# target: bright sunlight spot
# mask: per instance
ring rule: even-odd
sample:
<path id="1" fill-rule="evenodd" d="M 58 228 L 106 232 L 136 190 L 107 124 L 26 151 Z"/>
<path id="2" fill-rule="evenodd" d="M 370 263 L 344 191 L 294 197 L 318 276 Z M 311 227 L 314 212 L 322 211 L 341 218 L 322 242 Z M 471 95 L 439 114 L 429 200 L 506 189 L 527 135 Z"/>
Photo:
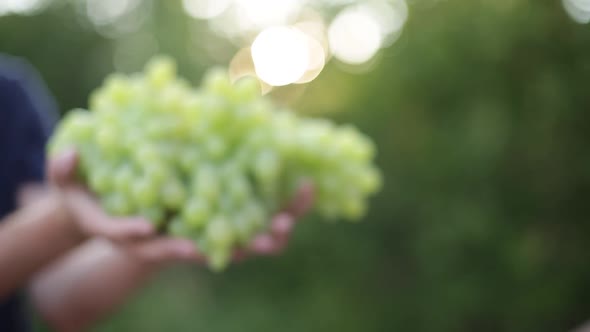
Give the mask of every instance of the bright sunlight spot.
<path id="1" fill-rule="evenodd" d="M 208 19 L 216 17 L 223 13 L 231 4 L 231 0 L 183 0 L 183 6 L 186 12 L 191 16 L 195 18 L 202 19 Z"/>
<path id="2" fill-rule="evenodd" d="M 229 67 L 229 74 L 231 82 L 234 83 L 240 79 L 247 76 L 256 77 L 260 84 L 261 89 L 261 93 L 264 95 L 268 93 L 272 90 L 272 86 L 264 82 L 257 77 L 252 58 L 250 48 L 243 48 L 239 50 L 231 61 Z"/>
<path id="3" fill-rule="evenodd" d="M 86 0 L 86 8 L 87 14 L 91 21 L 96 25 L 105 25 L 112 24 L 127 13 L 135 8 L 139 4 L 139 0 Z"/>
<path id="4" fill-rule="evenodd" d="M 564 0 L 562 1 L 564 8 L 572 20 L 576 22 L 581 24 L 585 24 L 590 23 L 590 0 Z"/>
<path id="5" fill-rule="evenodd" d="M 308 65 L 304 73 L 295 83 L 301 84 L 310 82 L 318 76 L 323 69 L 325 65 L 326 57 L 326 53 L 323 47 L 318 40 L 308 34 L 306 35 L 307 39 L 308 55 L 309 56 Z"/>
<path id="6" fill-rule="evenodd" d="M 405 0 L 394 0 L 392 1 L 382 0 L 380 1 L 373 1 L 357 6 L 358 10 L 365 12 L 373 18 L 381 30 L 383 42 L 389 44 L 396 40 L 399 34 L 406 22 L 408 17 L 408 7 Z"/>
<path id="7" fill-rule="evenodd" d="M 334 56 L 343 62 L 350 64 L 361 64 L 366 62 L 372 58 L 380 48 L 383 40 L 383 36 L 381 28 L 378 24 L 373 16 L 361 8 L 356 7 L 352 7 L 344 10 L 334 19 L 330 26 L 328 31 L 329 45 Z"/>
<path id="8" fill-rule="evenodd" d="M 329 46 L 327 36 L 327 30 L 324 22 L 320 21 L 300 21 L 293 26 L 301 31 L 316 41 L 322 46 L 325 57 L 328 58 L 329 56 Z"/>
<path id="9" fill-rule="evenodd" d="M 0 16 L 4 15 L 13 14 L 27 14 L 31 13 L 35 11 L 41 7 L 44 1 L 42 0 L 0 0 Z"/>
<path id="10" fill-rule="evenodd" d="M 251 47 L 251 52 L 257 76 L 263 81 L 273 86 L 281 86 L 293 83 L 300 79 L 308 69 L 310 57 L 309 46 L 309 40 L 307 36 L 298 29 L 287 27 L 272 27 L 264 30 L 257 36 Z"/>
<path id="11" fill-rule="evenodd" d="M 240 15 L 247 22 L 243 22 L 252 28 L 264 28 L 272 26 L 287 24 L 298 14 L 305 2 L 306 1 L 300 0 L 234 0 L 236 4 L 237 10 Z"/>

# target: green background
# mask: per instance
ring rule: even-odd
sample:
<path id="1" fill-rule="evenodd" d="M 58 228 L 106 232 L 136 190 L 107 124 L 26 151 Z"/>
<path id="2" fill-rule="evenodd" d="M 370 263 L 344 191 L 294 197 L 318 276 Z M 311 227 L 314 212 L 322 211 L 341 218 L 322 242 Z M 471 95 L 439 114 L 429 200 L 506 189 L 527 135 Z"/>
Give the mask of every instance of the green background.
<path id="1" fill-rule="evenodd" d="M 410 18 L 400 40 L 380 54 L 373 69 L 364 73 L 351 73 L 333 60 L 316 80 L 306 86 L 301 98 L 290 105 L 298 110 L 331 117 L 338 122 L 352 122 L 378 142 L 379 153 L 377 162 L 384 172 L 385 189 L 371 201 L 370 215 L 360 224 L 327 224 L 312 216 L 298 225 L 291 245 L 281 258 L 261 258 L 235 266 L 222 274 L 214 274 L 199 266 L 177 267 L 162 273 L 115 315 L 98 326 L 95 331 L 253 331 L 567 331 L 590 317 L 590 115 L 590 27 L 576 24 L 566 15 L 559 0 L 449 0 L 445 1 L 414 1 L 410 7 Z M 159 43 L 159 51 L 178 58 L 182 75 L 197 83 L 208 66 L 227 63 L 228 58 L 206 56 L 194 39 L 195 23 L 184 14 L 178 1 L 155 1 L 152 14 L 142 30 L 114 38 L 102 37 L 79 18 L 73 6 L 58 2 L 35 16 L 0 16 L 0 51 L 25 57 L 40 70 L 63 111 L 86 105 L 87 96 L 113 68 L 113 53 L 126 42 L 134 46 L 124 69 L 137 71 L 155 51 L 142 42 L 148 35 Z M 218 43 L 222 54 L 228 43 L 205 36 L 202 43 Z"/>

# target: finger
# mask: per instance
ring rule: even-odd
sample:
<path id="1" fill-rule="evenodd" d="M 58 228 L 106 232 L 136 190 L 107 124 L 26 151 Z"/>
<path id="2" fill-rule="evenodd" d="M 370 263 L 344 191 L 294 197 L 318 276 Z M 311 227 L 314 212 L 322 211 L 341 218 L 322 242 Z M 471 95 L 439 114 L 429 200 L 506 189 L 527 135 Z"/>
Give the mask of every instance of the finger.
<path id="1" fill-rule="evenodd" d="M 73 187 L 64 191 L 69 210 L 81 229 L 86 235 L 104 237 L 111 240 L 122 242 L 152 236 L 155 231 L 154 227 L 146 220 L 138 217 L 134 218 L 112 218 L 106 215 L 95 199 L 82 189 Z"/>
<path id="2" fill-rule="evenodd" d="M 285 211 L 290 214 L 296 219 L 301 217 L 311 209 L 315 197 L 314 186 L 309 182 L 305 182 L 299 188 L 295 197 Z"/>
<path id="3" fill-rule="evenodd" d="M 196 247 L 193 242 L 189 240 L 163 237 L 153 240 L 145 241 L 142 243 L 133 245 L 132 252 L 140 259 L 147 262 L 155 264 L 182 261 L 193 261 L 203 263 L 207 261 L 202 254 L 198 252 Z"/>
<path id="4" fill-rule="evenodd" d="M 286 242 L 294 226 L 295 222 L 293 216 L 287 213 L 280 213 L 275 216 L 271 222 L 270 230 L 272 235 L 275 239 L 275 241 L 282 242 Z"/>
<path id="5" fill-rule="evenodd" d="M 90 196 L 84 189 L 76 187 L 71 187 L 61 191 L 66 205 L 73 218 L 81 221 L 86 225 L 100 224 L 98 223 L 105 218 L 105 214 L 96 201 L 90 197 Z"/>
<path id="6" fill-rule="evenodd" d="M 88 230 L 89 235 L 97 236 L 106 238 L 112 241 L 122 243 L 131 242 L 147 238 L 152 236 L 156 233 L 153 225 L 143 218 L 139 217 L 117 218 L 112 218 L 107 216 L 101 221 L 90 224 L 85 228 Z"/>
<path id="7" fill-rule="evenodd" d="M 260 234 L 254 238 L 249 247 L 249 251 L 256 254 L 261 255 L 274 255 L 279 253 L 283 248 L 283 246 L 275 240 L 275 238 L 270 234 Z"/>
<path id="8" fill-rule="evenodd" d="M 59 186 L 63 186 L 67 184 L 72 181 L 78 161 L 78 155 L 75 150 L 71 149 L 72 150 L 67 150 L 52 158 L 48 161 L 47 172 L 49 180 L 53 183 Z"/>

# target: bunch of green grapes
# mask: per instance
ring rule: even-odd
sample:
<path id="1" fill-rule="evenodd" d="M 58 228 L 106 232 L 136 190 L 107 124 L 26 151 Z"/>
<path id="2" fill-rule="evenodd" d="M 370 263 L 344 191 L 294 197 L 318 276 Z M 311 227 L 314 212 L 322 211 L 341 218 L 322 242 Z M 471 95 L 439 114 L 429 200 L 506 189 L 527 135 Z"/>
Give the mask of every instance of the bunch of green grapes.
<path id="1" fill-rule="evenodd" d="M 258 82 L 254 79 L 243 79 L 231 85 L 226 71 L 219 69 L 211 70 L 206 76 L 200 89 L 192 88 L 190 84 L 177 76 L 175 63 L 167 57 L 157 57 L 147 64 L 145 72 L 127 76 L 113 73 L 91 97 L 89 110 L 78 109 L 69 112 L 60 124 L 49 145 L 50 155 L 65 148 L 75 147 L 80 153 L 80 177 L 98 197 L 106 210 L 115 215 L 141 215 L 152 221 L 164 232 L 193 239 L 208 258 L 212 268 L 218 270 L 226 266 L 234 249 L 247 243 L 268 225 L 267 221 L 293 193 L 302 180 L 312 181 L 316 191 L 316 207 L 325 218 L 358 220 L 365 214 L 368 197 L 379 189 L 381 181 L 379 172 L 372 162 L 376 150 L 369 139 L 350 126 L 337 127 L 326 120 L 299 117 L 291 111 L 278 109 L 268 99 L 261 96 Z"/>

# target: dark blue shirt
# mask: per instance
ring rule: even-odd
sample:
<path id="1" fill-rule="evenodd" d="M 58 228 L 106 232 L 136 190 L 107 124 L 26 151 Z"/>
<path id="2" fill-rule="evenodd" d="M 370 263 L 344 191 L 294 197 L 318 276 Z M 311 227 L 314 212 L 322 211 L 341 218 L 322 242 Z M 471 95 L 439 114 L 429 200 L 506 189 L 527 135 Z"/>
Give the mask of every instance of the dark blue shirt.
<path id="1" fill-rule="evenodd" d="M 57 113 L 55 105 L 50 95 L 35 70 L 22 60 L 0 54 L 0 221 L 16 209 L 16 194 L 19 188 L 25 183 L 40 182 L 44 180 L 45 146 Z M 21 332 L 30 329 L 23 305 L 23 300 L 18 291 L 7 299 L 0 299 L 0 332 Z"/>

